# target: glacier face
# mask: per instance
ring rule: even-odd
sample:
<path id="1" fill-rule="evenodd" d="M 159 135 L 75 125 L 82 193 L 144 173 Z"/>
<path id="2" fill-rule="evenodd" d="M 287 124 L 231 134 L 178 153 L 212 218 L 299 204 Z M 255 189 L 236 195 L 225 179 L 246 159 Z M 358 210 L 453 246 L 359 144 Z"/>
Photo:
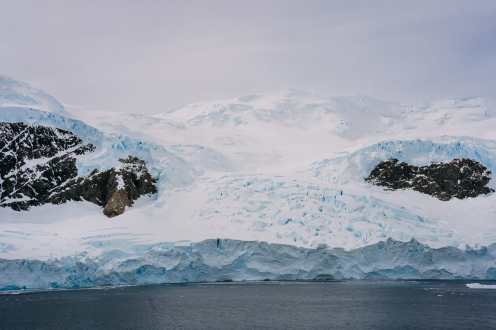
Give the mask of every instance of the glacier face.
<path id="1" fill-rule="evenodd" d="M 323 246 L 313 249 L 309 249 L 286 245 L 269 244 L 264 242 L 213 239 L 195 243 L 166 243 L 109 249 L 96 258 L 89 257 L 83 254 L 76 256 L 44 261 L 36 260 L 10 260 L 0 259 L 0 290 L 19 290 L 72 288 L 212 281 L 310 280 L 353 279 L 496 279 L 496 245 L 473 250 L 462 250 L 452 247 L 433 249 L 414 240 L 407 242 L 394 241 L 390 239 L 373 245 L 348 251 L 341 249 L 333 249 Z M 111 246 L 113 242 L 105 242 Z"/>
<path id="2" fill-rule="evenodd" d="M 48 288 L 233 279 L 309 279 L 331 275 L 337 278 L 471 277 L 490 278 L 496 273 L 493 263 L 496 233 L 496 194 L 446 202 L 411 191 L 388 191 L 364 182 L 365 178 L 380 161 L 393 157 L 417 166 L 460 158 L 475 159 L 496 174 L 496 116 L 493 108 L 483 99 L 452 100 L 417 106 L 404 105 L 362 97 L 343 97 L 327 98 L 296 91 L 262 95 L 251 95 L 229 100 L 194 104 L 155 115 L 81 112 L 68 114 L 59 103 L 20 83 L 2 90 L 5 100 L 0 105 L 0 121 L 50 126 L 68 130 L 97 147 L 95 152 L 78 158 L 79 175 L 84 175 L 95 168 L 103 170 L 116 166 L 118 159 L 133 155 L 145 160 L 153 176 L 158 177 L 158 195 L 154 198 L 138 200 L 135 207 L 112 221 L 103 218 L 98 209 L 84 203 L 70 203 L 60 206 L 43 206 L 22 214 L 0 209 L 0 255 L 4 287 Z M 222 237 L 223 250 L 209 240 Z M 398 255 L 388 252 L 396 246 Z M 494 178 L 489 185 L 496 188 Z"/>

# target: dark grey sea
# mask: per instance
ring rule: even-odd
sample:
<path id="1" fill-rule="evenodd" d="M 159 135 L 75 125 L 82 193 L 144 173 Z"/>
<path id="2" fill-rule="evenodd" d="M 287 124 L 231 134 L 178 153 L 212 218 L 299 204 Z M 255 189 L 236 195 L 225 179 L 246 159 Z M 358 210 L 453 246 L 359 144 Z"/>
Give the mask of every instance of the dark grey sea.
<path id="1" fill-rule="evenodd" d="M 169 285 L 89 290 L 26 293 L 0 295 L 0 328 L 9 330 L 22 329 L 52 330 L 57 329 L 241 329 L 496 329 L 496 290 L 470 289 L 465 286 L 465 282 L 439 281 L 346 281 L 342 282 L 272 282 Z"/>

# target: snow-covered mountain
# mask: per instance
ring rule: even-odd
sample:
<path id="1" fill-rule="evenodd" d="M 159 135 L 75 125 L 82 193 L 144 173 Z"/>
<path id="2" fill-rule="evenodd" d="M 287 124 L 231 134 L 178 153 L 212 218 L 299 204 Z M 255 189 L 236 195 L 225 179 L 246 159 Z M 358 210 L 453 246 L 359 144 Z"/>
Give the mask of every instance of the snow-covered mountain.
<path id="1" fill-rule="evenodd" d="M 352 251 L 390 239 L 405 242 L 413 239 L 430 247 L 426 250 L 420 249 L 419 258 L 424 257 L 427 250 L 449 246 L 465 250 L 467 245 L 476 248 L 496 243 L 496 193 L 487 193 L 471 198 L 454 198 L 447 201 L 413 190 L 386 190 L 365 180 L 379 163 L 393 158 L 414 166 L 428 166 L 435 162 L 447 163 L 457 159 L 468 159 L 495 174 L 496 166 L 496 111 L 489 100 L 478 98 L 450 100 L 419 105 L 408 105 L 382 101 L 367 97 L 326 97 L 294 90 L 193 104 L 173 110 L 158 109 L 155 115 L 83 111 L 74 111 L 69 115 L 55 99 L 23 83 L 4 78 L 0 82 L 0 99 L 12 101 L 0 103 L 0 122 L 20 122 L 64 129 L 95 146 L 95 151 L 78 161 L 79 175 L 86 175 L 94 169 L 105 170 L 118 165 L 118 159 L 132 155 L 144 160 L 157 181 L 158 193 L 151 197 L 142 197 L 123 214 L 109 221 L 94 205 L 84 202 L 71 202 L 61 205 L 44 205 L 22 212 L 0 207 L 0 257 L 6 260 L 27 259 L 59 265 L 66 258 L 88 258 L 83 262 L 96 262 L 95 267 L 109 271 L 115 266 L 117 272 L 133 260 L 145 258 L 149 247 L 186 241 L 193 250 L 205 239 L 223 239 L 267 242 L 270 251 L 279 249 L 277 243 L 308 251 L 325 246 Z M 179 258 L 184 252 L 172 249 L 166 263 L 160 263 L 161 270 L 150 275 L 157 279 L 146 282 L 160 282 L 162 272 L 175 267 L 176 263 L 205 259 L 203 254 Z M 496 262 L 489 255 L 481 266 L 473 273 L 482 278 Z M 400 267 L 414 267 L 418 274 L 446 270 L 443 263 L 422 270 L 406 261 Z M 254 246 L 239 243 L 234 250 L 222 250 L 223 258 L 245 246 L 244 259 L 253 252 Z M 198 278 L 192 265 L 187 272 L 178 273 L 177 281 Z M 14 272 L 23 271 L 10 261 L 3 266 Z M 470 272 L 448 271 L 455 276 L 469 276 Z M 491 178 L 485 193 L 496 187 L 496 182 Z M 124 256 L 113 264 L 112 257 L 118 255 Z M 135 250 L 131 255 L 123 252 L 131 247 Z M 318 276 L 319 272 L 308 272 L 306 276 Z M 248 258 L 241 267 L 250 267 Z M 267 269 L 267 274 L 276 274 L 276 270 Z M 244 270 L 235 279 L 243 279 Z M 109 262 L 94 261 L 101 257 Z M 409 250 L 411 245 L 399 245 Z M 140 267 L 148 264 L 140 261 Z"/>
<path id="2" fill-rule="evenodd" d="M 63 105 L 52 96 L 39 89 L 33 87 L 29 84 L 12 79 L 12 78 L 0 75 L 0 107 L 3 111 L 12 108 L 18 108 L 18 111 L 36 110 L 66 116 L 71 116 L 64 109 Z"/>

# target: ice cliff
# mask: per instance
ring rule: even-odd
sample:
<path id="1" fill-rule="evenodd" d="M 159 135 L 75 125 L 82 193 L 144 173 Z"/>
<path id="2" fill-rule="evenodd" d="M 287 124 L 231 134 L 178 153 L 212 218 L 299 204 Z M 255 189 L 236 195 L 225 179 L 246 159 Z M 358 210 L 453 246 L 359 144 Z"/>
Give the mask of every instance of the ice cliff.
<path id="1" fill-rule="evenodd" d="M 323 246 L 313 249 L 298 248 L 294 246 L 273 244 L 263 242 L 215 239 L 194 243 L 166 243 L 110 249 L 97 257 L 81 255 L 46 261 L 34 260 L 0 260 L 0 290 L 17 290 L 94 287 L 211 281 L 278 280 L 403 279 L 496 279 L 496 245 L 474 249 L 462 250 L 452 247 L 433 249 L 414 240 L 403 242 L 391 240 L 352 250 L 333 249 Z M 112 242 L 107 242 L 107 247 L 111 247 Z"/>

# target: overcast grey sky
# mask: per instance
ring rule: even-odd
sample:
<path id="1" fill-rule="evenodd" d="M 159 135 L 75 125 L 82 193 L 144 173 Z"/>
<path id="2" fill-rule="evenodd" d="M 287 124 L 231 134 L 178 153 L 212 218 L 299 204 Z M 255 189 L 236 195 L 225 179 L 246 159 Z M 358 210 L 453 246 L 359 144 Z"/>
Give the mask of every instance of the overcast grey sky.
<path id="1" fill-rule="evenodd" d="M 365 94 L 381 98 L 408 102 L 460 96 L 494 96 L 496 84 L 496 0 L 457 1 L 453 0 L 401 1 L 397 0 L 337 1 L 272 1 L 268 0 L 194 1 L 106 1 L 0 0 L 0 73 L 29 82 L 50 92 L 65 103 L 115 111 L 155 113 L 186 103 L 288 88 L 316 91 L 333 95 Z"/>

